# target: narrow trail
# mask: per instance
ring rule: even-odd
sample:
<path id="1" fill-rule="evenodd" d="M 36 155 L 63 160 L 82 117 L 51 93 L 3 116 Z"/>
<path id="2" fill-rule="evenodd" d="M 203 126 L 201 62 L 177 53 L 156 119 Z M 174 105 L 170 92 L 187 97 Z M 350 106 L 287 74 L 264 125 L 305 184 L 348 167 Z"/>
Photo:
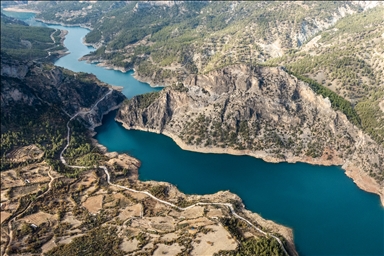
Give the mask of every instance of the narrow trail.
<path id="1" fill-rule="evenodd" d="M 54 45 L 56 43 L 55 39 L 53 35 L 57 32 L 57 29 L 55 29 L 55 31 L 51 33 L 50 37 L 52 40 Z"/>
<path id="2" fill-rule="evenodd" d="M 10 246 L 14 236 L 12 227 L 12 223 L 17 220 L 18 217 L 20 216 L 30 208 L 33 204 L 33 202 L 31 201 L 29 201 L 28 205 L 18 214 L 8 221 L 8 226 L 9 232 L 8 237 L 8 241 L 7 241 L 5 246 L 4 247 L 4 251 L 2 255 L 9 255 L 6 253 L 9 249 L 8 247 Z M 35 201 L 36 200 L 42 197 L 50 191 L 52 187 L 52 184 L 55 179 L 51 174 L 50 172 L 51 170 L 51 166 L 48 172 L 48 173 L 48 174 L 51 180 L 49 182 L 47 191 L 36 197 Z"/>
<path id="3" fill-rule="evenodd" d="M 207 205 L 219 205 L 228 207 L 234 217 L 242 220 L 255 229 L 266 236 L 270 236 L 277 240 L 286 255 L 290 256 L 286 250 L 283 244 L 279 238 L 260 229 L 253 224 L 248 220 L 243 217 L 239 216 L 235 211 L 233 205 L 229 203 L 206 203 L 200 202 L 184 208 L 178 206 L 169 202 L 160 199 L 154 196 L 150 193 L 146 191 L 140 191 L 123 186 L 115 184 L 110 181 L 110 175 L 108 170 L 106 166 L 99 166 L 97 167 L 103 169 L 107 177 L 107 181 L 109 185 L 117 187 L 131 192 L 144 194 L 161 203 L 177 209 L 183 211 L 192 208 L 196 206 Z M 90 167 L 82 166 L 78 166 L 68 165 L 63 156 L 63 154 L 68 147 L 70 143 L 70 130 L 69 123 L 81 113 L 85 114 L 91 112 L 97 105 L 100 102 L 108 95 L 112 92 L 112 88 L 105 96 L 98 100 L 95 104 L 89 111 L 83 112 L 81 111 L 72 116 L 67 123 L 67 127 L 68 131 L 67 136 L 67 144 L 64 148 L 60 154 L 60 159 L 63 164 L 68 167 L 73 168 L 84 169 Z"/>

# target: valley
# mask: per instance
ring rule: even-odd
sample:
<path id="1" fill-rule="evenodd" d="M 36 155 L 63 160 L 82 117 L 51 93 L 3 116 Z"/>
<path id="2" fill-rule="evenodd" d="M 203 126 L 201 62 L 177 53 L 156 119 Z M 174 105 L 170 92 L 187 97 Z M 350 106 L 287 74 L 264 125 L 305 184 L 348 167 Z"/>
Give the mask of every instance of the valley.
<path id="1" fill-rule="evenodd" d="M 17 6 L 38 12 L 37 19 L 53 24 L 44 36 L 54 43 L 61 42 L 53 56 L 50 47 L 38 45 L 42 59 L 18 60 L 14 50 L 2 51 L 2 212 L 2 254 L 23 253 L 54 255 L 78 254 L 83 250 L 95 255 L 101 244 L 107 244 L 111 255 L 160 255 L 165 253 L 183 255 L 243 255 L 266 254 L 278 255 L 347 254 L 378 254 L 384 233 L 378 229 L 383 212 L 382 206 L 372 208 L 377 197 L 356 189 L 335 173 L 340 165 L 361 189 L 379 195 L 383 206 L 384 185 L 383 112 L 381 42 L 383 5 L 379 2 L 286 2 L 282 3 L 258 2 L 188 3 L 166 1 L 162 2 L 68 2 L 56 4 L 45 2 Z M 28 49 L 35 46 L 32 38 L 12 38 Z M 168 136 L 184 150 L 206 153 L 184 152 L 157 133 Z M 320 226 L 309 220 L 309 216 L 330 221 Z M 289 210 L 282 210 L 284 197 L 293 205 Z M 264 188 L 263 182 L 277 188 L 276 193 Z M 364 223 L 367 208 L 372 213 L 371 220 Z M 314 176 L 310 178 L 296 171 L 302 169 Z M 258 185 L 254 185 L 239 177 L 243 174 Z M 289 227 L 281 226 L 263 218 L 272 219 Z M 310 192 L 309 185 L 319 189 L 316 193 Z M 73 42 L 81 38 L 87 46 Z M 293 187 L 278 183 L 281 178 Z M 138 26 L 118 26 L 134 22 Z M 296 177 L 307 181 L 296 184 Z M 292 174 L 286 179 L 283 169 Z M 306 209 L 300 212 L 300 201 Z M 337 226 L 340 231 L 328 231 Z M 350 216 L 339 217 L 348 211 Z M 325 174 L 317 176 L 317 169 Z"/>

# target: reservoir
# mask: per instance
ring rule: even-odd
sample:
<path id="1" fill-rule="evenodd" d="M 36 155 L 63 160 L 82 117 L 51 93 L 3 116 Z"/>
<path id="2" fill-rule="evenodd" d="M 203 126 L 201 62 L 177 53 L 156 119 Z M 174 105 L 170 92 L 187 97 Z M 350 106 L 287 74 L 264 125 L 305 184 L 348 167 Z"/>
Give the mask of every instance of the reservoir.
<path id="1" fill-rule="evenodd" d="M 130 154 L 143 162 L 139 172 L 140 180 L 166 181 L 175 185 L 183 192 L 189 194 L 203 194 L 214 193 L 220 190 L 229 190 L 242 198 L 247 209 L 260 214 L 265 218 L 287 226 L 293 229 L 296 248 L 300 255 L 384 255 L 384 211 L 378 196 L 360 190 L 344 173 L 340 167 L 330 167 L 318 166 L 301 163 L 291 164 L 285 163 L 273 164 L 248 156 L 234 156 L 223 154 L 204 154 L 181 150 L 170 138 L 157 134 L 139 131 L 128 131 L 114 121 L 115 111 L 105 116 L 102 126 L 96 128 L 97 134 L 95 138 L 109 150 Z M 64 29 L 69 32 L 65 41 L 65 45 L 71 53 L 58 60 L 55 64 L 72 70 L 93 73 L 101 80 L 110 84 L 124 87 L 123 92 L 128 99 L 139 94 L 161 89 L 151 87 L 134 79 L 132 71 L 124 73 L 77 61 L 81 56 L 95 49 L 82 45 L 82 38 L 90 31 L 79 27 L 65 27 L 57 25 L 47 25 L 53 28 Z M 33 20 L 34 14 L 3 12 L 8 15 L 20 18 L 34 25 L 45 25 Z"/>

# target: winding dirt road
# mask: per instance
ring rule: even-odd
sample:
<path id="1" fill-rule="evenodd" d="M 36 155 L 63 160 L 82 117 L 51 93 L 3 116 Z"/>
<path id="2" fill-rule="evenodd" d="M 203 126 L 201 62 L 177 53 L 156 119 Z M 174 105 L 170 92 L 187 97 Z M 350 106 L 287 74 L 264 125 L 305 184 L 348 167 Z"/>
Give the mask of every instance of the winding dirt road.
<path id="1" fill-rule="evenodd" d="M 8 236 L 8 242 L 7 240 L 5 247 L 4 245 L 5 251 L 4 249 L 3 255 L 9 255 L 5 252 L 9 251 L 9 249 L 8 247 L 10 246 L 14 236 L 12 227 L 12 223 L 20 216 L 25 212 L 33 205 L 32 201 L 29 201 L 28 205 L 18 214 L 8 221 L 8 226 L 9 234 L 7 234 Z M 50 172 L 51 170 L 51 166 L 48 172 L 48 173 L 48 174 L 51 180 L 49 182 L 47 191 L 36 197 L 35 201 L 36 200 L 42 197 L 50 191 L 52 187 L 52 184 L 55 179 L 51 174 Z"/>
<path id="2" fill-rule="evenodd" d="M 235 211 L 233 205 L 229 203 L 204 203 L 200 202 L 184 208 L 179 207 L 176 205 L 166 201 L 160 199 L 154 196 L 147 191 L 140 191 L 132 189 L 127 187 L 112 183 L 110 180 L 110 175 L 108 170 L 106 166 L 99 166 L 97 167 L 103 169 L 107 177 L 107 181 L 109 185 L 117 187 L 126 190 L 136 193 L 144 194 L 161 203 L 177 209 L 183 211 L 192 208 L 196 206 L 207 205 L 219 205 L 228 207 L 234 217 L 242 220 L 255 229 L 266 236 L 270 236 L 277 240 L 286 255 L 289 256 L 289 255 L 280 239 L 279 238 L 260 229 L 253 224 L 248 220 L 243 217 L 239 216 Z M 97 105 L 100 102 L 108 95 L 113 91 L 111 89 L 105 96 L 98 100 L 92 108 L 88 111 L 84 112 L 80 111 L 71 117 L 67 124 L 68 133 L 67 134 L 67 144 L 60 154 L 60 159 L 62 163 L 68 167 L 72 168 L 76 168 L 80 169 L 89 168 L 84 166 L 76 166 L 68 165 L 64 159 L 63 154 L 68 147 L 70 143 L 70 130 L 69 123 L 81 113 L 85 114 L 91 112 Z"/>

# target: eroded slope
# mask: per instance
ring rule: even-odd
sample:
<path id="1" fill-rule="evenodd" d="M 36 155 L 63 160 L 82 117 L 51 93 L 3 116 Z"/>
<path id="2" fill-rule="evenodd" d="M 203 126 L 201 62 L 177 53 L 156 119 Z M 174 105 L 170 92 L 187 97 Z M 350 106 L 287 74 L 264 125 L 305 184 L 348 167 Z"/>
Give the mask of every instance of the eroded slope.
<path id="1" fill-rule="evenodd" d="M 246 154 L 274 162 L 285 161 L 294 162 L 299 161 L 327 165 L 342 165 L 360 186 L 382 196 L 383 192 L 384 149 L 347 120 L 345 115 L 333 109 L 329 100 L 315 94 L 307 84 L 290 75 L 281 68 L 256 67 L 244 65 L 236 65 L 213 71 L 205 75 L 190 75 L 184 82 L 165 89 L 160 92 L 136 97 L 124 103 L 118 112 L 117 119 L 128 129 L 139 129 L 162 133 L 171 137 L 183 148 L 196 151 L 211 152 L 224 152 L 234 154 Z"/>

